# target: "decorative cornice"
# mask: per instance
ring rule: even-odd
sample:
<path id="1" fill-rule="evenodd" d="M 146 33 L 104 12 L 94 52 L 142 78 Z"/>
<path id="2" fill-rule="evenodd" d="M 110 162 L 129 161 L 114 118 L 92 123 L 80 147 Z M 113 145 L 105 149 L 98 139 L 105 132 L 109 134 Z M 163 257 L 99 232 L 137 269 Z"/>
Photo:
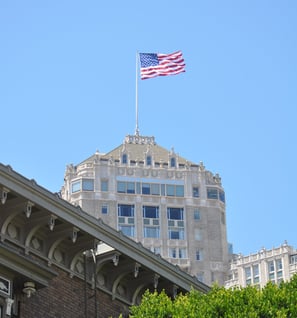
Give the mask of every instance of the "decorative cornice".
<path id="1" fill-rule="evenodd" d="M 127 144 L 141 144 L 154 145 L 156 144 L 154 136 L 149 137 L 149 136 L 131 135 L 127 135 L 125 138 L 124 143 Z"/>

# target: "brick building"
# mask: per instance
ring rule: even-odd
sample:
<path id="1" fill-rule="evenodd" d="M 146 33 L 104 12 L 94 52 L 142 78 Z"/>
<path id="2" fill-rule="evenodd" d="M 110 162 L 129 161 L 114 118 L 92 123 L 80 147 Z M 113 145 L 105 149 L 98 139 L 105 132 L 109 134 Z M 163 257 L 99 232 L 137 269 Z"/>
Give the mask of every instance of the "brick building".
<path id="1" fill-rule="evenodd" d="M 177 293 L 189 291 L 192 287 L 205 293 L 209 290 L 207 286 L 116 230 L 71 204 L 63 200 L 59 194 L 54 194 L 41 187 L 33 180 L 29 180 L 16 172 L 11 167 L 0 164 L 0 295 L 0 318 L 5 317 L 31 318 L 38 317 L 48 318 L 117 317 L 121 313 L 125 316 L 129 311 L 129 305 L 138 304 L 145 289 L 164 291 L 173 298 Z"/>

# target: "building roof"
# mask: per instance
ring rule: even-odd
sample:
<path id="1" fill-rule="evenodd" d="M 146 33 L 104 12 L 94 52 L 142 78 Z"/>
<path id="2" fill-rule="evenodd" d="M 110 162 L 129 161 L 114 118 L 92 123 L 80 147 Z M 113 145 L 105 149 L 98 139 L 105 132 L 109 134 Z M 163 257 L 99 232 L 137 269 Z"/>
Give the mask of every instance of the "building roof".
<path id="1" fill-rule="evenodd" d="M 174 290 L 185 292 L 193 288 L 206 293 L 209 287 L 168 262 L 121 233 L 103 223 L 101 219 L 97 219 L 86 213 L 79 207 L 74 206 L 61 198 L 59 194 L 51 192 L 37 184 L 35 180 L 29 180 L 15 171 L 11 167 L 0 164 L 0 226 L 1 230 L 0 265 L 18 272 L 24 279 L 33 278 L 39 288 L 45 287 L 56 274 L 50 266 L 54 264 L 73 275 L 83 279 L 83 274 L 80 270 L 84 251 L 91 251 L 100 241 L 114 248 L 96 256 L 98 273 L 107 280 L 100 288 L 114 297 L 120 299 L 128 304 L 133 304 L 140 293 L 146 289 L 158 287 L 164 289 L 170 294 Z M 118 294 L 116 287 L 121 283 L 129 288 L 130 292 L 123 296 Z M 27 264 L 23 269 L 15 264 Z M 36 261 L 36 257 L 44 262 Z"/>
<path id="2" fill-rule="evenodd" d="M 126 153 L 130 162 L 140 163 L 144 162 L 147 155 L 151 155 L 155 163 L 162 165 L 162 164 L 167 165 L 171 157 L 175 157 L 179 165 L 195 165 L 194 163 L 182 157 L 180 157 L 178 153 L 175 153 L 174 149 L 169 150 L 162 147 L 157 144 L 154 137 L 143 136 L 135 135 L 127 135 L 124 140 L 122 144 L 105 154 L 101 154 L 97 153 L 82 162 L 82 163 L 90 162 L 95 160 L 97 155 L 99 154 L 102 160 L 112 160 L 117 161 L 121 160 L 122 154 Z"/>

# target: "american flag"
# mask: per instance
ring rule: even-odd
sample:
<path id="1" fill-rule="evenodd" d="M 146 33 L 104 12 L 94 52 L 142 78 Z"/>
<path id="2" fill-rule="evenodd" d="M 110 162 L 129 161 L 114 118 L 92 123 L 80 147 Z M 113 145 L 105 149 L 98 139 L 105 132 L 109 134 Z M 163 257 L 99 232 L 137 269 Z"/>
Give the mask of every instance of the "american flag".
<path id="1" fill-rule="evenodd" d="M 141 66 L 140 71 L 141 79 L 147 79 L 159 76 L 175 75 L 185 71 L 185 65 L 182 53 L 181 51 L 177 51 L 177 52 L 169 54 L 151 53 L 139 53 L 140 57 L 140 62 Z"/>

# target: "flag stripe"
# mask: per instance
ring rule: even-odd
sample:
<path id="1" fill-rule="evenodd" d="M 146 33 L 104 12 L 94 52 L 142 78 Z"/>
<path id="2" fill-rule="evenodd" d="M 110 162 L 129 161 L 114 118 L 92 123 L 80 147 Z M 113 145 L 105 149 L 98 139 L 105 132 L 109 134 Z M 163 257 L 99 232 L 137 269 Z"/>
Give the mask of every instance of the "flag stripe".
<path id="1" fill-rule="evenodd" d="M 141 79 L 145 79 L 152 78 L 158 76 L 176 75 L 180 73 L 185 72 L 185 65 L 182 53 L 181 51 L 178 51 L 170 54 L 154 53 L 140 53 L 140 57 L 141 69 L 140 68 Z"/>

